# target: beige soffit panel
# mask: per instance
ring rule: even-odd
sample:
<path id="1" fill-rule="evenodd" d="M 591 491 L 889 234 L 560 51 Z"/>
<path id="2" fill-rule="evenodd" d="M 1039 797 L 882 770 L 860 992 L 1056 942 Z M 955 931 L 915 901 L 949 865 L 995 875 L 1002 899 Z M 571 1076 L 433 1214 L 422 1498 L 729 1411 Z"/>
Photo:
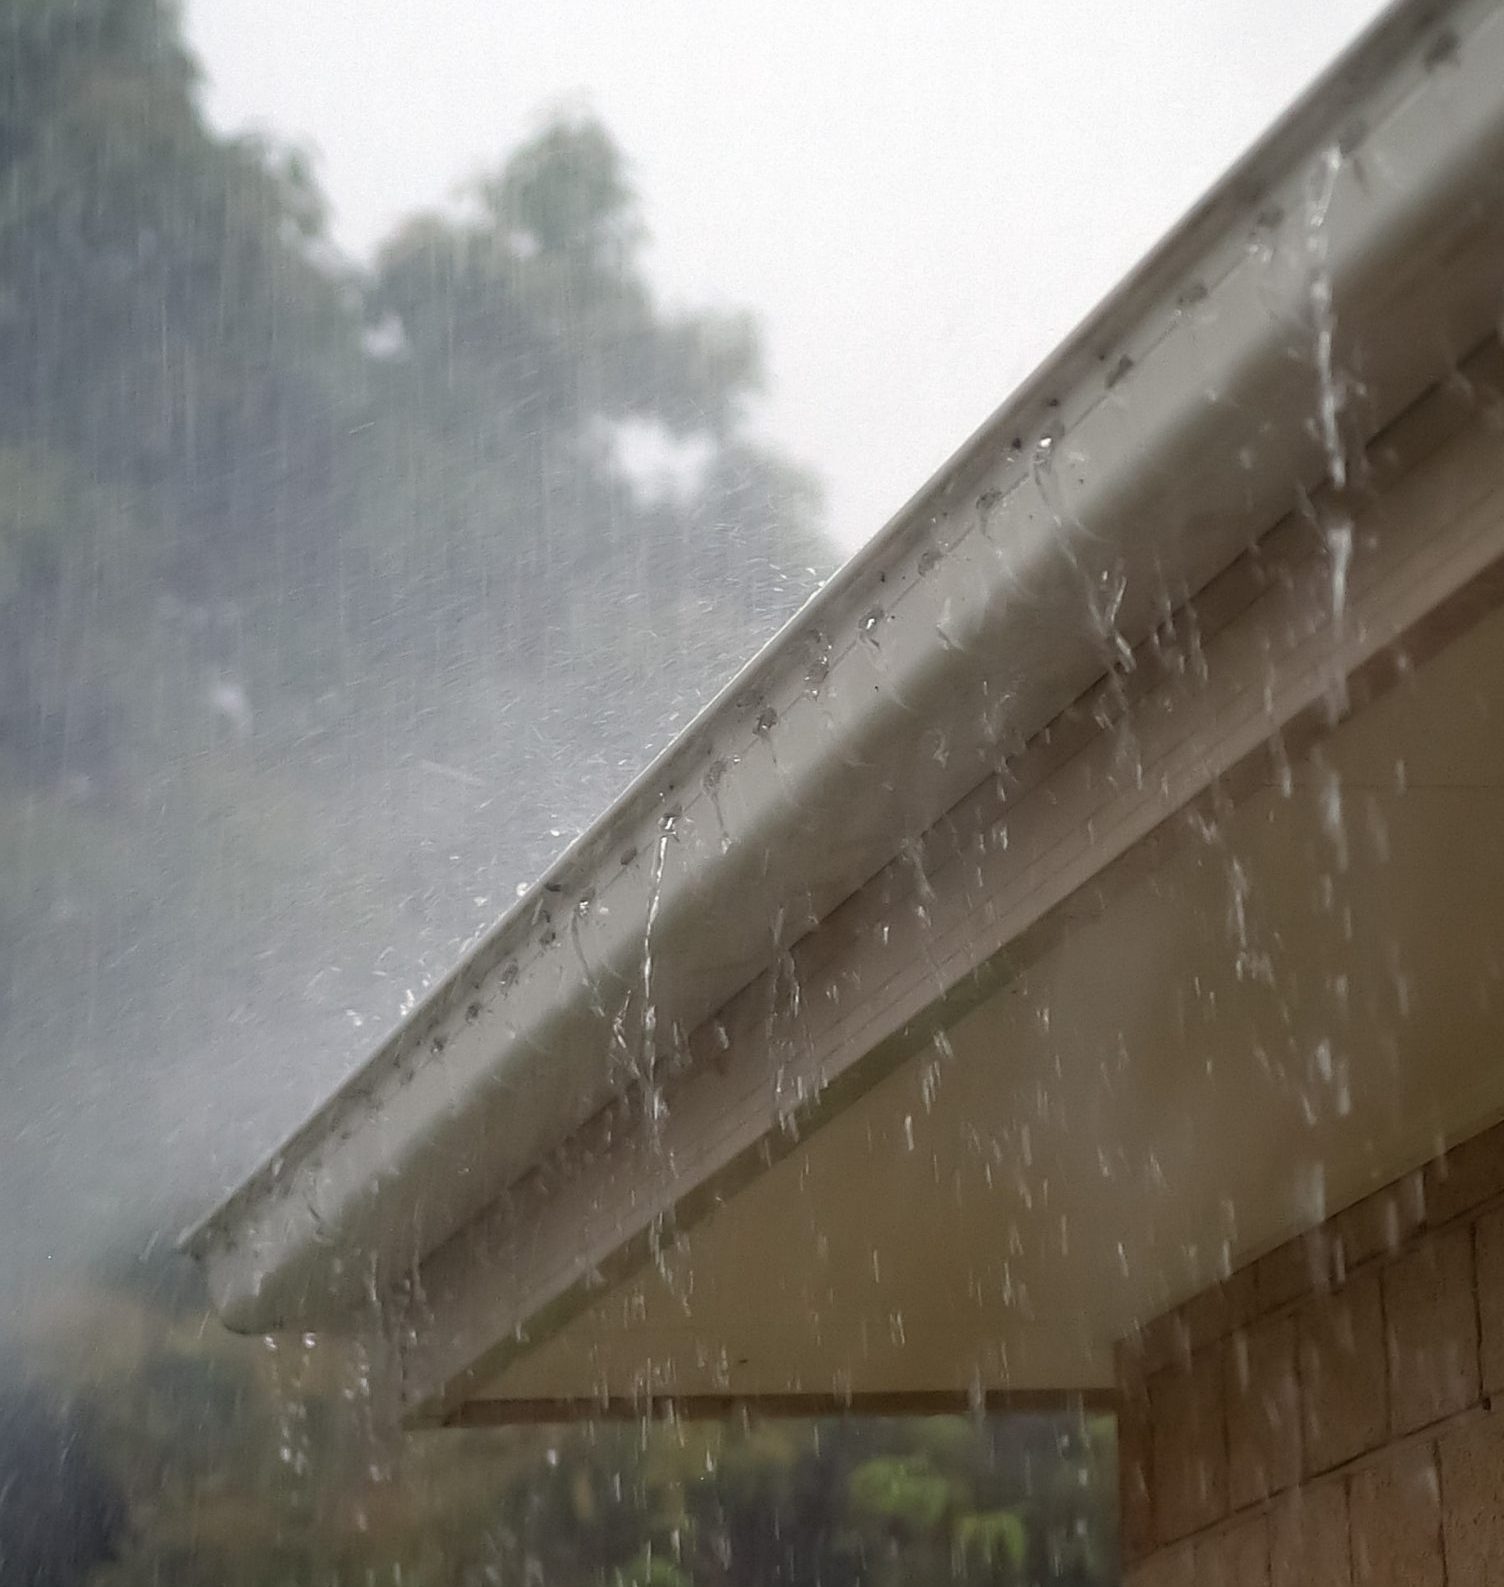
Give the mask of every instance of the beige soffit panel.
<path id="1" fill-rule="evenodd" d="M 463 1426 L 574 1415 L 792 1414 L 849 1403 L 856 1411 L 1035 1405 L 1048 1393 L 1112 1383 L 1112 1346 L 1135 1327 L 1504 1115 L 1498 919 L 1504 871 L 1504 611 L 1495 610 L 1393 689 L 1261 779 L 1239 802 L 1183 820 L 1151 872 L 1129 878 L 947 1030 L 943 1049 L 927 1045 L 699 1221 L 666 1226 L 656 1257 L 553 1331 L 529 1329 L 531 1348 L 511 1358 L 448 1417 Z M 454 1313 L 443 1307 L 428 1324 L 440 1336 Z"/>
<path id="2" fill-rule="evenodd" d="M 1388 14 L 560 861 L 390 1042 L 184 1242 L 206 1265 L 212 1296 L 234 1328 L 330 1322 L 391 1286 L 609 1101 L 631 1074 L 674 1062 L 693 1031 L 1031 737 L 1282 516 L 1298 486 L 1314 487 L 1332 467 L 1318 369 L 1361 370 L 1362 393 L 1342 411 L 1349 443 L 1378 432 L 1495 323 L 1504 254 L 1504 13 L 1495 0 L 1402 4 Z"/>

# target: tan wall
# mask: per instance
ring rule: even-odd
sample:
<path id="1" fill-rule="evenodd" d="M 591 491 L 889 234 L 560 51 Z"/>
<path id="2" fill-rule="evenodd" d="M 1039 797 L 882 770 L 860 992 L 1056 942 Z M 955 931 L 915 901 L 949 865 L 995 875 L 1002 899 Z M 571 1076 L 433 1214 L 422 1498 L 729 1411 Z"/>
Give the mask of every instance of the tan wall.
<path id="1" fill-rule="evenodd" d="M 1368 1587 L 1465 1587 L 1504 1584 L 1504 1402 L 1493 1403 L 1504 1387 L 1504 1129 L 1501 1125 L 1271 1253 L 1154 1323 L 1119 1348 L 1124 1579 L 1132 1587 Z"/>

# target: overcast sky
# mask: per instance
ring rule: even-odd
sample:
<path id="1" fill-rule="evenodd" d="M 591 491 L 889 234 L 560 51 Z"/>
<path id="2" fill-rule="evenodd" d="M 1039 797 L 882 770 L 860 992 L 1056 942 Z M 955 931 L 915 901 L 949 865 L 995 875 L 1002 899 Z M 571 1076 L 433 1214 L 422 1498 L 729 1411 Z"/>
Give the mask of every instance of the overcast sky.
<path id="1" fill-rule="evenodd" d="M 222 127 L 256 127 L 312 147 L 343 246 L 364 254 L 401 215 L 441 200 L 480 169 L 494 165 L 547 113 L 562 106 L 597 110 L 629 152 L 654 235 L 652 273 L 672 301 L 750 307 L 763 324 L 771 379 L 764 427 L 827 480 L 833 527 L 848 548 L 872 533 L 1381 7 L 1370 0 L 644 0 L 187 0 L 187 28 L 208 74 L 208 110 Z"/>

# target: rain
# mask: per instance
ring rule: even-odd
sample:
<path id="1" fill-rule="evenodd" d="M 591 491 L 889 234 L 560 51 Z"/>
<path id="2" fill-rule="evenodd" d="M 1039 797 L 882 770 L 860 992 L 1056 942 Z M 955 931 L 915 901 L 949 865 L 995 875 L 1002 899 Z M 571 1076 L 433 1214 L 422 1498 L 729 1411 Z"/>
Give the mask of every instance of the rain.
<path id="1" fill-rule="evenodd" d="M 1485 65 L 1497 6 L 1465 0 L 1370 36 L 1339 126 L 1319 95 L 1163 247 L 1148 251 L 1375 14 L 1359 0 L 1306 27 L 1297 7 L 1153 5 L 1151 23 L 880 5 L 866 30 L 770 3 L 753 22 L 649 7 L 635 31 L 580 0 L 581 40 L 519 12 L 511 41 L 473 0 L 314 9 L 218 0 L 0 0 L 0 1177 L 8 1202 L 0 1344 L 0 1582 L 47 1584 L 723 1584 L 1461 1580 L 1504 1547 L 1482 1515 L 1504 1376 L 1504 1092 L 1489 1056 L 1501 1009 L 1497 562 L 1493 550 L 1502 324 Z"/>

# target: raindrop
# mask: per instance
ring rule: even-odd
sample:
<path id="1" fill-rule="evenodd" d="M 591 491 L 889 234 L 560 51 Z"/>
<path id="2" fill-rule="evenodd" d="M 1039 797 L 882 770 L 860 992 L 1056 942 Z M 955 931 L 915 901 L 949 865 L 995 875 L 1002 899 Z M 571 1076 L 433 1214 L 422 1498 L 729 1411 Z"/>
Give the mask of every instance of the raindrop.
<path id="1" fill-rule="evenodd" d="M 731 840 L 721 801 L 721 788 L 727 768 L 727 761 L 717 759 L 707 770 L 702 780 L 702 786 L 711 803 L 718 827 L 720 851 L 724 854 L 730 851 Z"/>
<path id="2" fill-rule="evenodd" d="M 1306 219 L 1306 242 L 1311 271 L 1309 290 L 1318 382 L 1318 414 L 1320 434 L 1332 484 L 1339 490 L 1346 487 L 1348 472 L 1346 453 L 1340 432 L 1340 421 L 1347 395 L 1345 383 L 1334 367 L 1334 346 L 1336 331 L 1333 282 L 1329 266 L 1329 239 L 1327 221 L 1343 159 L 1341 148 L 1334 143 L 1323 153 L 1316 172 Z"/>
<path id="3" fill-rule="evenodd" d="M 1339 631 L 1343 623 L 1347 604 L 1349 576 L 1354 546 L 1354 532 L 1351 520 L 1344 517 L 1333 520 L 1325 526 L 1324 534 L 1331 565 L 1332 614 Z"/>
<path id="4" fill-rule="evenodd" d="M 807 633 L 805 642 L 808 649 L 809 659 L 805 670 L 804 693 L 814 699 L 829 676 L 831 661 L 830 643 L 821 631 L 817 629 Z"/>
<path id="5" fill-rule="evenodd" d="M 1437 33 L 1425 52 L 1424 63 L 1428 70 L 1455 66 L 1460 58 L 1460 48 L 1458 38 L 1452 29 L 1443 26 Z"/>
<path id="6" fill-rule="evenodd" d="M 1339 873 L 1347 871 L 1349 855 L 1340 776 L 1334 769 L 1327 769 L 1322 783 L 1320 809 L 1322 828 L 1335 850 L 1336 866 Z"/>
<path id="7" fill-rule="evenodd" d="M 1267 207 L 1256 216 L 1248 245 L 1250 253 L 1263 264 L 1271 263 L 1275 256 L 1277 234 L 1285 219 L 1283 209 L 1275 204 Z"/>
<path id="8" fill-rule="evenodd" d="M 1117 361 L 1107 375 L 1105 383 L 1108 390 L 1112 390 L 1130 373 L 1134 366 L 1133 359 L 1124 353 Z"/>
<path id="9" fill-rule="evenodd" d="M 1062 433 L 1059 421 L 1055 419 L 1037 438 L 1031 458 L 1030 472 L 1036 487 L 1057 528 L 1065 529 L 1068 520 L 1061 488 L 1057 463 Z"/>

